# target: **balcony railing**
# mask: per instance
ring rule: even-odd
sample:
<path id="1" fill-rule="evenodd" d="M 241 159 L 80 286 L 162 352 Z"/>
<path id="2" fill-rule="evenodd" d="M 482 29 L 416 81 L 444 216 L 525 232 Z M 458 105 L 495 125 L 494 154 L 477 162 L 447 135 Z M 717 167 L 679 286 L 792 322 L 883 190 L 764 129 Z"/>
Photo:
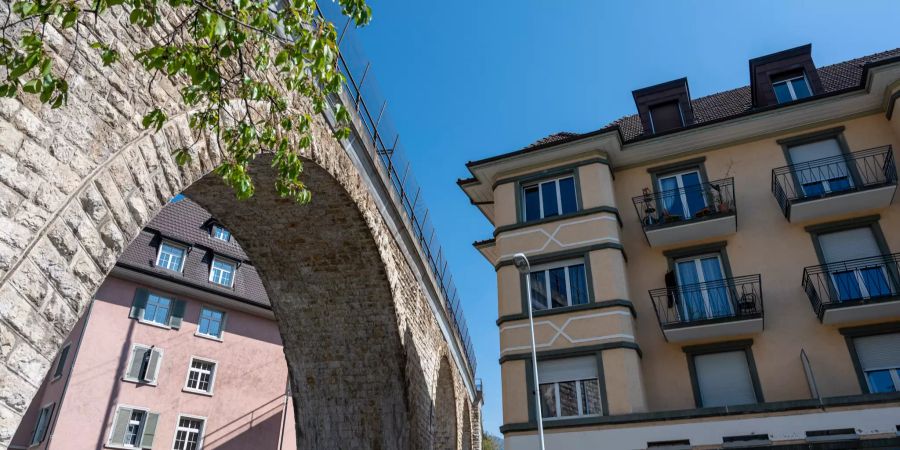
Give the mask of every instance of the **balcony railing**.
<path id="1" fill-rule="evenodd" d="M 817 315 L 821 319 L 827 309 L 873 303 L 897 298 L 900 291 L 900 273 L 898 269 L 900 261 L 900 253 L 895 253 L 807 267 L 803 271 L 803 286 Z"/>
<path id="2" fill-rule="evenodd" d="M 891 145 L 790 165 L 777 168 L 772 170 L 772 191 L 785 215 L 789 217 L 791 204 L 803 201 L 828 197 L 895 184 L 898 179 Z"/>
<path id="3" fill-rule="evenodd" d="M 761 276 L 757 274 L 730 278 L 713 281 L 662 288 L 649 291 L 659 322 L 663 329 L 701 325 L 710 323 L 761 318 L 763 314 L 763 301 L 761 287 Z"/>
<path id="4" fill-rule="evenodd" d="M 733 177 L 670 190 L 651 192 L 646 188 L 644 194 L 633 198 L 633 202 L 642 225 L 645 230 L 687 223 L 730 215 L 736 212 Z"/>

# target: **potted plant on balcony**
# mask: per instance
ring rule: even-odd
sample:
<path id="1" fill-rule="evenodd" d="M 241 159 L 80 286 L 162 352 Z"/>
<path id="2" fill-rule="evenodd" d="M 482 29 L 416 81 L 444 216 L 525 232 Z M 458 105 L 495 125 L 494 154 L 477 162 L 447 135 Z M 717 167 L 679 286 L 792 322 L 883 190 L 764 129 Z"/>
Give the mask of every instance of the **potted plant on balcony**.
<path id="1" fill-rule="evenodd" d="M 721 213 L 726 213 L 731 211 L 731 207 L 730 202 L 726 201 L 722 195 L 721 186 L 717 184 L 709 184 L 712 190 L 713 200 L 713 204 L 714 206 L 712 211 L 717 211 Z"/>
<path id="2" fill-rule="evenodd" d="M 644 213 L 643 222 L 645 226 L 649 225 L 653 225 L 657 223 L 658 219 L 655 214 L 657 210 L 653 205 L 653 199 L 652 194 L 649 188 L 646 187 L 642 189 L 643 202 L 644 206 Z"/>

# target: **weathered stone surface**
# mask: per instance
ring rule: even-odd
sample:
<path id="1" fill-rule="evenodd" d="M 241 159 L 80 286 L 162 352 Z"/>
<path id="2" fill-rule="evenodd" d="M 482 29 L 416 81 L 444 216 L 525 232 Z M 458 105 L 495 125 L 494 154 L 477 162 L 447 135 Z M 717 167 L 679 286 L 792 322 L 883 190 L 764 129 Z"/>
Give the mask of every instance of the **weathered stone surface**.
<path id="1" fill-rule="evenodd" d="M 384 449 L 457 448 L 467 421 L 459 416 L 468 411 L 480 417 L 463 384 L 465 370 L 448 357 L 451 348 L 433 311 L 417 262 L 418 252 L 393 229 L 404 229 L 378 206 L 388 204 L 357 164 L 362 161 L 333 139 L 324 117 L 314 118 L 315 145 L 303 153 L 306 169 L 304 180 L 314 191 L 312 206 L 297 205 L 274 194 L 270 156 L 261 156 L 251 167 L 258 195 L 241 203 L 211 170 L 224 159 L 215 139 L 192 135 L 183 112 L 178 113 L 178 88 L 165 78 L 146 92 L 148 76 L 127 57 L 119 65 L 105 68 L 84 38 L 72 63 L 70 104 L 54 111 L 44 107 L 32 95 L 19 99 L 0 98 L 0 334 L 0 449 L 6 446 L 21 416 L 22 398 L 29 399 L 69 331 L 125 247 L 172 196 L 184 190 L 230 228 L 262 275 L 280 325 L 297 404 L 307 405 L 297 417 L 301 448 L 380 448 Z M 127 27 L 127 16 L 102 19 L 95 31 L 126 53 L 148 38 Z M 172 118 L 159 134 L 140 131 L 137 123 L 152 101 L 162 101 Z M 51 30 L 45 35 L 51 49 L 69 56 L 75 44 L 71 32 Z M 190 146 L 192 163 L 180 167 L 172 160 L 172 149 Z M 295 108 L 310 112 L 309 102 L 298 101 Z M 443 424 L 439 435 L 435 435 L 435 423 Z M 149 34 L 160 39 L 159 29 Z"/>

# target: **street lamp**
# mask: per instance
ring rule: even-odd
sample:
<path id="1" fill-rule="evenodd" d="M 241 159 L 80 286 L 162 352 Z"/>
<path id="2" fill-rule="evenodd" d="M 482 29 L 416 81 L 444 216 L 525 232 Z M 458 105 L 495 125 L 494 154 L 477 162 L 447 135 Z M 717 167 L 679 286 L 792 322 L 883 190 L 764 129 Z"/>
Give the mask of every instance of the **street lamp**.
<path id="1" fill-rule="evenodd" d="M 531 337 L 531 342 L 532 364 L 534 383 L 534 397 L 540 443 L 540 449 L 545 450 L 542 412 L 539 391 L 539 380 L 537 364 L 535 337 L 531 298 L 530 265 L 528 259 L 523 252 L 514 254 L 514 262 L 517 269 L 525 278 L 526 282 L 526 293 L 528 299 L 527 306 Z"/>

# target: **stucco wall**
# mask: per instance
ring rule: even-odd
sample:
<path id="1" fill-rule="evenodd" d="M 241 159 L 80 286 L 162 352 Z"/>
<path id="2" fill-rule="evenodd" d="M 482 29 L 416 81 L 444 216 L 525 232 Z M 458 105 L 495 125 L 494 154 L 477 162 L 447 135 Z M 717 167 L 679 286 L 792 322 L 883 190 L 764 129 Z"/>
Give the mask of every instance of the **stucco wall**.
<path id="1" fill-rule="evenodd" d="M 738 219 L 737 233 L 726 237 L 728 258 L 734 275 L 761 274 L 765 307 L 765 331 L 754 336 L 753 351 L 766 402 L 809 398 L 809 391 L 799 356 L 802 348 L 808 353 L 821 395 L 826 396 L 858 394 L 860 390 L 845 341 L 835 328 L 820 324 L 800 283 L 804 266 L 819 264 L 810 235 L 804 229 L 805 224 L 792 224 L 784 217 L 771 191 L 771 169 L 787 164 L 782 148 L 775 140 L 837 126 L 846 126 L 844 134 L 852 152 L 890 144 L 896 149 L 899 142 L 883 113 L 867 116 L 688 156 L 682 159 L 706 156 L 705 167 L 710 180 L 734 177 Z M 694 404 L 686 357 L 680 346 L 666 343 L 658 325 L 647 290 L 665 286 L 664 275 L 668 268 L 663 252 L 669 248 L 649 248 L 631 201 L 645 187 L 651 187 L 651 177 L 645 168 L 679 160 L 671 159 L 616 172 L 617 201 L 623 218 L 622 238 L 628 257 L 628 279 L 638 316 L 637 339 L 643 352 L 642 365 L 650 411 L 691 408 Z M 892 207 L 873 212 L 881 215 L 880 223 L 892 251 L 900 251 L 900 210 L 895 199 Z M 724 240 L 717 238 L 696 243 Z M 852 216 L 862 216 L 868 212 L 859 212 Z"/>

